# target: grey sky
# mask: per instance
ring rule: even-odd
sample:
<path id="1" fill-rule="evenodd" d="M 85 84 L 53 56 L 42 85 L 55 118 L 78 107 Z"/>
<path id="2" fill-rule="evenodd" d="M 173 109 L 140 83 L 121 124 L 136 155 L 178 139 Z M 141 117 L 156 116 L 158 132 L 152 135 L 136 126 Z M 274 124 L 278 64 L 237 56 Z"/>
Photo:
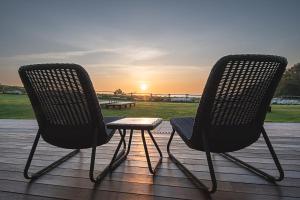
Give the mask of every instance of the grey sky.
<path id="1" fill-rule="evenodd" d="M 198 70 L 200 76 L 206 77 L 213 64 L 223 55 L 239 53 L 252 53 L 275 54 L 287 57 L 290 65 L 300 62 L 300 28 L 299 24 L 300 14 L 300 1 L 294 0 L 278 1 L 274 0 L 246 1 L 241 0 L 197 1 L 188 0 L 134 1 L 41 1 L 18 1 L 9 0 L 1 1 L 0 12 L 0 25 L 1 29 L 0 42 L 0 83 L 20 84 L 17 72 L 18 67 L 25 64 L 49 62 L 74 62 L 84 65 L 94 79 L 118 72 L 128 74 L 131 69 L 139 69 L 148 71 L 175 70 L 180 74 L 180 70 Z"/>

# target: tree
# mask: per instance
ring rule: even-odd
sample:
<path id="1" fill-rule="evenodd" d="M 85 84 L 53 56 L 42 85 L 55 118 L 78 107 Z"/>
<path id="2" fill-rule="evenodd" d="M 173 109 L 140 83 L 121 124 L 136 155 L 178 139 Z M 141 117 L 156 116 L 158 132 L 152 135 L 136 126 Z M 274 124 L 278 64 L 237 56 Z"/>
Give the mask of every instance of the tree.
<path id="1" fill-rule="evenodd" d="M 125 93 L 120 89 L 118 89 L 114 91 L 114 94 L 117 95 L 123 95 Z"/>
<path id="2" fill-rule="evenodd" d="M 276 91 L 275 96 L 300 96 L 300 63 L 297 63 L 285 72 L 280 82 Z"/>

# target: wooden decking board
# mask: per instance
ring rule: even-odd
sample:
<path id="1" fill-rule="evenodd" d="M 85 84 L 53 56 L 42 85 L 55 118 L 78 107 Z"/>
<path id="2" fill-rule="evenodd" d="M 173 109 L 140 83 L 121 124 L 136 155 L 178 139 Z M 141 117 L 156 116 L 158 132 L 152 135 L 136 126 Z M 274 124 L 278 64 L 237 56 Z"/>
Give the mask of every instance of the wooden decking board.
<path id="1" fill-rule="evenodd" d="M 195 160 L 189 158 L 180 160 L 190 168 L 197 171 L 200 166 L 200 172 L 202 166 L 207 166 L 207 162 L 204 158 Z M 70 167 L 75 166 L 78 164 L 77 160 L 81 162 L 81 166 L 82 166 L 88 169 L 90 160 L 89 158 L 71 158 L 68 163 L 65 163 L 61 166 Z M 18 164 L 22 164 L 26 162 L 27 157 L 17 159 L 13 157 L 8 156 L 4 156 L 0 157 L 0 162 L 5 163 Z M 146 167 L 146 162 L 144 158 L 139 159 L 137 155 L 136 157 L 131 159 L 125 160 L 125 164 L 129 166 Z M 261 169 L 270 170 L 276 170 L 276 166 L 271 161 L 269 162 L 260 163 L 256 162 L 248 162 L 254 165 Z M 236 168 L 239 166 L 229 161 L 221 160 L 215 160 L 213 164 L 217 167 L 231 167 Z M 33 165 L 42 166 L 48 164 L 52 161 L 45 156 L 44 158 L 36 159 L 36 156 L 33 162 Z M 163 169 L 178 169 L 176 165 L 172 163 L 169 163 L 169 160 L 163 160 L 161 167 Z M 290 164 L 282 164 L 283 168 L 287 171 L 298 171 L 300 165 Z M 109 158 L 105 159 L 96 159 L 96 167 L 101 168 L 108 164 L 110 160 Z M 155 158 L 153 158 L 153 161 L 158 160 Z M 247 159 L 242 159 L 245 160 Z"/>
<path id="2" fill-rule="evenodd" d="M 197 159 L 193 160 L 192 159 L 191 163 L 187 163 L 188 165 L 192 165 L 193 164 L 198 166 L 200 164 L 198 163 L 203 164 L 205 164 L 206 160 L 204 159 L 200 160 L 195 160 Z M 140 157 L 135 156 L 135 158 L 128 158 L 128 160 L 136 160 L 136 158 L 139 158 L 143 160 L 144 162 L 145 160 L 143 156 L 138 156 Z M 75 157 L 71 159 L 70 162 L 74 162 L 73 161 L 76 162 L 78 162 L 74 160 L 74 159 L 84 159 L 82 158 L 75 158 Z M 48 158 L 46 155 L 45 157 L 41 156 L 41 160 L 48 160 Z M 84 161 L 81 162 L 89 163 L 89 159 L 85 159 Z M 13 157 L 9 156 L 8 155 L 7 159 L 13 159 Z M 27 157 L 27 155 L 23 155 L 24 159 L 28 158 Z M 99 162 L 101 161 L 101 158 L 96 160 Z M 233 165 L 233 163 L 229 162 L 230 165 Z M 6 158 L 5 154 L 2 158 Z M 222 161 L 216 161 L 216 163 L 220 162 Z M 191 159 L 187 159 L 185 160 L 189 160 Z M 59 158 L 59 156 L 56 157 Z M 267 166 L 269 165 L 264 165 Z M 169 165 L 168 168 L 170 167 Z M 37 156 L 36 158 L 38 158 Z M 199 162 L 197 161 L 201 161 Z M 105 161 L 104 163 L 106 163 Z M 272 163 L 271 161 L 270 163 Z M 285 166 L 284 164 L 283 166 Z M 288 164 L 287 166 L 289 166 Z"/>
<path id="3" fill-rule="evenodd" d="M 62 198 L 58 198 L 46 197 L 36 195 L 32 195 L 21 193 L 8 192 L 0 191 L 0 199 L 7 200 L 25 200 L 23 199 L 32 200 L 63 200 Z"/>
<path id="4" fill-rule="evenodd" d="M 4 181 L 0 180 L 0 191 L 4 189 L 4 190 L 8 190 L 12 192 L 20 193 L 24 193 L 34 195 L 38 195 L 42 194 L 47 197 L 50 196 L 55 196 L 56 198 L 73 199 L 98 199 L 101 197 L 100 199 L 152 199 L 176 199 L 174 198 L 168 198 L 156 196 L 142 195 L 137 195 L 125 193 L 112 193 L 108 191 L 96 190 L 89 189 L 83 188 L 74 188 L 70 187 L 58 186 L 46 184 L 41 184 L 35 183 L 31 184 L 30 188 L 26 187 L 26 182 L 13 181 L 5 180 Z M 277 196 L 271 195 L 252 194 L 237 192 L 230 192 L 220 191 L 212 196 L 212 199 L 247 199 L 251 200 L 258 199 L 296 199 L 292 197 L 287 197 L 276 195 Z M 183 198 L 186 199 L 209 199 L 202 196 L 193 197 L 190 195 Z M 1 185 L 5 185 L 4 187 Z"/>
<path id="5" fill-rule="evenodd" d="M 247 182 L 252 181 L 252 183 L 261 184 L 268 184 L 265 180 L 258 177 L 253 177 L 251 173 L 247 172 L 249 174 L 225 173 L 221 173 L 217 172 L 217 176 L 219 176 L 219 180 L 227 180 L 229 176 L 231 181 L 234 177 L 236 179 L 232 181 L 238 182 L 242 178 L 248 178 Z M 130 175 L 132 174 L 145 175 L 149 175 L 149 174 L 146 167 L 143 168 L 139 167 L 132 167 L 125 166 L 119 168 L 121 169 L 117 169 L 116 172 L 122 173 Z M 157 177 L 176 177 L 181 178 L 186 176 L 180 172 L 182 171 L 175 170 L 171 170 L 161 169 L 161 172 L 157 174 Z M 209 175 L 207 171 L 193 171 L 196 176 L 197 174 L 200 178 L 204 179 L 209 180 Z M 297 185 L 299 182 L 298 178 L 293 178 L 287 177 L 285 181 L 289 180 L 287 183 L 283 182 L 279 184 L 281 185 L 285 185 L 288 183 L 295 183 L 292 185 Z M 34 170 L 39 169 L 36 167 L 31 168 Z M 83 170 L 88 170 L 88 168 L 87 168 Z M 138 170 L 140 170 L 138 172 L 134 172 Z M 98 169 L 102 169 L 100 168 L 95 168 Z M 65 168 L 65 170 L 67 169 L 69 168 Z M 13 169 L 15 168 L 10 168 Z"/>
<path id="6" fill-rule="evenodd" d="M 95 189 L 91 189 L 60 186 L 48 184 L 32 183 L 28 186 L 28 183 L 23 181 L 9 180 L 0 180 L 0 191 L 7 191 L 11 192 L 28 194 L 33 195 L 38 195 L 46 197 L 50 197 L 68 199 L 82 200 L 83 199 L 119 199 L 132 200 L 149 199 L 153 199 L 153 196 L 148 195 L 136 194 L 125 193 L 119 192 L 114 192 Z M 170 198 L 166 198 L 157 196 L 155 199 L 170 200 Z"/>
<path id="7" fill-rule="evenodd" d="M 117 173 L 113 173 L 112 176 L 106 178 L 105 181 L 116 181 L 127 182 L 142 183 L 160 185 L 164 185 L 177 186 L 181 187 L 196 188 L 189 181 L 189 180 L 185 178 L 165 177 L 157 176 L 154 181 L 151 176 L 147 175 L 136 175 Z M 220 181 L 219 184 L 219 190 L 229 191 L 233 189 L 235 191 L 251 193 L 272 194 L 274 195 L 278 188 L 268 185 L 249 184 L 241 183 L 228 182 Z M 51 172 L 49 172 L 49 175 L 53 175 L 54 178 L 48 178 L 51 180 L 57 180 L 60 178 L 55 178 L 55 176 L 59 176 L 88 179 L 88 170 L 83 174 L 77 175 L 79 174 L 65 174 L 72 171 L 71 170 L 67 171 L 67 170 L 62 171 L 60 170 L 54 170 Z M 288 187 L 282 186 L 279 188 L 283 191 L 282 195 L 289 196 L 300 196 L 300 191 L 298 187 Z M 5 174 L 5 172 L 0 172 L 2 179 L 8 176 L 10 178 L 12 176 L 8 174 L 14 173 L 13 172 Z M 203 181 L 206 182 L 209 184 L 209 181 Z M 17 173 L 21 173 L 21 169 L 20 171 Z M 80 172 L 83 170 L 77 170 Z"/>
<path id="8" fill-rule="evenodd" d="M 57 158 L 61 157 L 61 152 L 57 151 L 44 151 L 42 152 L 40 151 L 35 153 L 35 158 L 40 159 L 48 159 Z M 245 158 L 255 158 L 258 156 L 265 159 L 270 159 L 270 155 L 269 154 L 259 153 L 252 153 L 241 152 L 237 153 L 233 153 L 231 154 L 242 159 Z M 10 151 L 5 151 L 4 149 L 2 152 L 0 148 L 0 152 L 6 153 L 2 155 L 4 156 L 2 157 L 24 158 L 28 158 L 28 155 L 25 155 L 18 150 Z M 179 158 L 183 158 L 198 160 L 203 160 L 205 156 L 200 154 L 188 154 L 182 155 L 180 151 L 173 151 L 171 152 L 175 152 L 180 155 L 176 156 Z M 300 160 L 300 156 L 296 154 L 280 154 L 276 155 L 278 156 L 280 160 Z M 132 157 L 128 159 L 131 160 L 143 160 L 146 158 L 139 153 L 135 152 L 131 152 Z M 98 159 L 111 158 L 113 154 L 112 152 L 108 152 L 104 154 L 106 155 L 97 155 L 96 158 Z M 90 155 L 84 153 L 81 157 L 86 159 L 90 158 Z M 169 157 L 167 153 L 163 153 L 164 158 L 165 157 Z M 154 155 L 153 156 L 155 160 L 158 156 Z M 199 158 L 195 158 L 196 155 Z"/>
<path id="9" fill-rule="evenodd" d="M 232 171 L 236 169 L 238 171 L 234 171 L 234 174 L 244 174 L 251 175 L 251 173 L 244 169 L 238 168 L 238 166 L 233 163 L 227 163 L 231 165 L 230 166 L 230 167 L 221 166 L 218 162 L 214 162 L 216 170 L 216 172 L 220 172 L 226 174 L 231 174 L 231 170 Z M 125 169 L 127 173 L 133 172 L 131 173 L 143 173 L 144 171 L 148 172 L 147 169 L 146 164 L 145 162 L 141 163 L 133 162 L 129 161 L 125 161 L 126 168 Z M 168 173 L 176 173 L 178 170 L 180 175 L 180 171 L 172 162 L 171 164 L 167 163 L 163 163 L 160 171 L 157 175 Z M 59 166 L 58 168 L 70 169 L 84 169 L 88 170 L 89 168 L 89 164 L 87 163 L 83 164 L 73 163 L 69 162 Z M 198 172 L 206 172 L 208 171 L 207 166 L 203 165 L 190 165 L 186 164 L 187 167 L 193 171 Z M 299 175 L 299 173 L 294 165 L 289 165 L 294 167 L 291 171 L 291 169 L 284 170 L 286 171 L 287 178 L 290 177 L 297 178 Z M 5 162 L 1 161 L 2 165 L 5 163 L 9 164 L 14 164 L 14 165 L 18 164 L 22 165 L 27 160 L 25 159 L 21 162 L 19 162 L 19 158 L 16 162 L 13 158 L 11 159 L 7 158 Z M 52 162 L 49 161 L 43 162 L 38 161 L 40 160 L 36 160 L 34 161 L 32 166 L 41 167 L 42 167 Z M 263 170 L 276 174 L 277 172 L 274 166 L 273 168 L 275 169 L 269 169 L 266 167 L 264 167 L 268 169 L 260 168 Z M 96 169 L 102 169 L 108 164 L 96 164 Z"/>
<path id="10" fill-rule="evenodd" d="M 23 169 L 34 138 L 37 130 L 37 123 L 33 120 L 0 120 L 0 198 L 11 199 L 56 199 L 100 199 L 169 199 L 173 198 L 184 199 L 206 199 L 207 197 L 202 191 L 197 189 L 174 164 L 168 158 L 166 151 L 166 145 L 171 130 L 168 122 L 163 122 L 161 126 L 156 129 L 154 135 L 164 155 L 163 162 L 155 178 L 149 174 L 140 136 L 138 132 L 134 134 L 133 141 L 128 159 L 109 176 L 104 179 L 103 183 L 95 188 L 88 178 L 88 174 L 90 159 L 90 149 L 84 150 L 46 175 L 31 184 L 22 175 Z M 266 123 L 265 126 L 285 172 L 286 178 L 275 186 L 217 155 L 213 157 L 219 187 L 217 193 L 212 195 L 212 199 L 295 199 L 300 198 L 300 145 L 300 124 L 294 123 Z M 198 177 L 205 183 L 210 184 L 210 179 L 205 156 L 202 152 L 189 150 L 177 135 L 173 142 L 172 151 Z M 233 154 L 241 159 L 273 174 L 277 172 L 274 164 L 263 140 L 259 139 L 254 145 Z M 50 163 L 70 151 L 57 148 L 42 142 L 38 146 L 31 170 L 36 170 Z M 97 149 L 97 157 L 95 169 L 101 170 L 108 164 L 119 139 L 117 132 L 111 142 Z M 151 157 L 154 161 L 158 159 L 156 151 L 151 142 L 147 140 Z"/>
<path id="11" fill-rule="evenodd" d="M 247 148 L 249 149 L 238 151 L 240 152 L 233 152 L 232 155 L 238 155 L 248 157 L 257 157 L 257 155 L 262 156 L 264 156 L 270 158 L 270 153 L 264 149 L 258 150 L 260 149 L 251 149 Z M 172 148 L 172 152 L 180 154 L 178 156 L 192 157 L 191 158 L 197 159 L 198 156 L 204 156 L 203 152 L 198 152 L 194 151 L 192 152 L 188 152 L 188 150 L 180 149 L 176 149 Z M 296 158 L 300 157 L 299 152 L 295 151 L 284 150 L 280 150 L 277 154 L 279 158 L 283 159 L 287 158 L 288 159 L 294 159 L 299 160 Z M 67 153 L 67 151 L 63 151 L 62 149 L 54 148 L 49 152 L 49 150 L 47 149 L 42 149 L 38 148 L 38 151 L 34 154 L 37 155 L 60 155 L 64 152 Z M 10 145 L 7 147 L 0 147 L 0 152 L 11 153 L 15 154 L 19 153 L 24 154 L 24 152 L 20 152 L 20 151 L 19 147 L 17 150 L 15 146 Z M 141 151 L 133 149 L 130 151 L 130 155 L 134 156 L 139 155 L 141 155 Z M 114 151 L 110 151 L 100 150 L 100 153 L 104 153 L 108 155 L 112 155 Z M 84 157 L 90 157 L 90 154 L 87 154 L 88 151 L 81 150 L 83 153 L 86 152 L 83 156 Z M 96 155 L 99 159 L 100 158 L 105 154 L 98 154 Z M 163 152 L 163 155 L 167 156 L 167 152 Z M 27 148 L 23 150 L 27 150 L 29 152 L 30 148 Z"/>
<path id="12" fill-rule="evenodd" d="M 138 184 L 132 181 L 130 185 L 118 184 L 120 182 L 111 180 L 109 181 L 104 181 L 97 189 L 101 190 L 112 191 L 118 188 L 122 188 L 121 191 L 124 190 L 124 192 L 133 193 L 138 189 L 142 194 L 154 195 L 152 191 L 156 191 L 155 195 L 163 195 L 167 192 L 170 187 L 165 188 L 161 185 L 157 186 L 165 192 L 159 190 L 154 186 L 152 186 L 151 190 L 144 184 Z M 46 176 L 34 182 L 36 183 L 47 184 L 55 185 L 66 186 L 72 185 L 72 187 L 87 188 L 92 188 L 93 184 L 89 182 L 89 181 L 86 177 L 80 181 L 76 181 L 77 178 L 68 178 L 60 176 L 54 176 L 44 175 Z M 234 189 L 235 192 L 243 192 L 247 193 L 260 194 L 277 195 L 278 191 L 272 187 L 265 186 L 263 187 L 258 187 L 254 185 L 248 185 L 246 186 L 238 183 L 235 187 L 231 182 L 229 186 L 221 182 L 219 191 L 230 191 L 230 189 Z M 288 190 L 284 193 L 279 194 L 283 196 L 288 196 L 292 197 L 296 195 L 299 195 L 298 188 L 289 187 L 288 189 L 286 186 L 285 190 Z M 181 195 L 185 195 L 186 190 L 182 190 L 183 187 L 179 188 L 176 188 L 172 194 L 176 197 L 180 197 Z M 9 174 L 1 177 L 10 180 L 15 180 L 20 181 L 19 175 L 13 175 L 13 177 Z M 194 192 L 199 190 L 193 189 L 188 191 L 190 195 L 192 190 Z"/>
<path id="13" fill-rule="evenodd" d="M 90 182 L 89 178 L 81 178 L 60 176 L 47 175 L 35 181 L 36 184 L 43 184 L 60 186 L 65 187 L 70 187 L 74 188 L 74 190 L 78 188 L 91 189 L 103 191 L 117 192 L 133 194 L 146 195 L 165 197 L 174 198 L 184 198 L 188 194 L 193 194 L 193 196 L 200 196 L 200 197 L 204 195 L 204 193 L 197 189 L 193 188 L 176 187 L 172 186 L 160 185 L 151 185 L 151 187 L 147 184 L 132 182 L 129 184 L 126 182 L 110 180 L 108 181 L 104 181 L 98 186 L 94 188 L 94 184 Z M 2 179 L 7 180 L 18 181 L 22 181 L 20 174 L 16 173 L 12 174 L 13 173 L 2 174 Z"/>
<path id="14" fill-rule="evenodd" d="M 20 141 L 24 142 L 24 144 L 22 145 L 16 145 L 15 143 L 11 143 L 9 142 L 6 144 L 0 142 L 0 150 L 4 152 L 15 152 L 21 149 L 25 150 L 30 151 L 30 144 L 33 140 L 26 142 L 20 139 Z M 232 153 L 234 154 L 239 155 L 247 155 L 251 157 L 255 156 L 257 154 L 268 156 L 270 157 L 270 154 L 267 148 L 259 148 L 252 147 L 246 149 L 235 152 Z M 202 152 L 193 150 L 194 151 L 189 151 L 184 145 L 180 144 L 176 145 L 176 147 L 171 146 L 172 153 L 173 152 L 178 152 L 183 155 L 187 156 L 200 155 L 198 156 L 206 155 Z M 38 148 L 37 154 L 41 153 L 41 152 L 50 150 L 55 153 L 58 152 L 68 152 L 68 150 L 52 147 L 54 146 L 44 145 L 40 145 L 36 148 Z M 276 148 L 277 147 L 273 148 L 278 151 L 278 156 L 292 155 L 299 156 L 300 151 L 299 153 L 294 147 L 292 152 L 288 149 Z M 111 144 L 101 148 L 97 148 L 100 152 L 99 156 L 103 155 L 104 153 L 108 153 L 113 152 L 116 147 L 117 143 L 111 143 Z M 133 148 L 130 152 L 131 155 L 134 155 L 138 153 L 140 154 L 144 153 L 138 148 Z M 163 149 L 167 149 L 163 145 L 164 141 L 157 141 L 158 145 Z M 132 147 L 139 147 L 141 148 L 142 143 L 140 144 L 132 144 Z M 80 151 L 83 153 L 87 153 L 91 151 L 89 150 L 84 149 Z M 155 148 L 149 146 L 149 150 L 155 150 Z M 167 154 L 167 152 L 163 152 L 163 154 Z M 105 148 L 105 147 L 109 147 L 110 148 Z M 90 155 L 86 155 L 84 156 L 88 156 Z M 100 153 L 103 152 L 102 154 Z M 218 154 L 213 154 L 216 155 Z"/>
<path id="15" fill-rule="evenodd" d="M 127 170 L 119 170 L 113 173 L 111 177 L 116 178 L 121 177 L 125 179 L 125 178 L 129 180 L 134 180 L 130 178 L 134 178 L 137 177 L 140 179 L 134 179 L 139 181 L 140 182 L 148 182 L 152 177 L 147 173 L 146 168 L 143 169 L 139 171 L 144 171 L 137 174 L 134 174 L 131 170 L 131 172 Z M 67 169 L 58 169 L 48 173 L 54 175 L 58 175 L 62 174 L 62 176 L 82 177 L 84 178 L 88 177 L 88 170 L 74 170 L 74 169 L 67 171 Z M 175 172 L 163 174 L 158 174 L 155 178 L 165 179 L 169 179 L 172 178 L 177 179 L 186 178 L 184 175 L 177 171 L 173 170 L 171 171 L 175 171 Z M 8 168 L 9 166 L 5 168 L 1 168 L 1 171 L 15 172 L 22 172 L 22 169 L 17 169 L 12 167 Z M 263 185 L 268 185 L 268 183 L 262 179 L 261 180 L 257 179 L 251 183 Z M 239 183 L 239 178 L 244 176 L 238 175 L 238 176 L 233 174 L 232 178 L 236 177 L 234 178 L 238 179 L 231 182 Z M 209 180 L 208 174 L 204 173 L 201 174 L 203 175 L 199 177 L 203 179 L 204 180 Z M 287 178 L 287 180 L 285 181 L 294 182 L 291 180 L 296 180 L 297 182 L 298 178 Z M 280 183 L 281 187 L 282 186 L 286 185 L 284 183 Z M 34 167 L 31 169 L 35 170 L 39 168 Z M 220 181 L 224 178 L 219 178 Z M 294 185 L 299 187 L 297 184 Z M 144 178 L 146 180 L 141 180 Z M 197 174 L 196 171 L 195 174 Z M 78 172 L 83 172 L 81 173 Z"/>
<path id="16" fill-rule="evenodd" d="M 189 166 L 196 170 L 197 170 L 199 165 L 200 167 L 204 166 L 207 166 L 206 161 L 204 157 L 201 159 L 192 159 L 190 155 L 188 158 L 183 158 L 178 156 L 181 161 L 186 163 L 188 167 Z M 14 153 L 10 153 L 8 154 L 3 154 L 0 159 L 0 163 L 2 161 L 6 161 L 10 162 L 10 160 L 14 161 L 15 159 L 19 159 L 19 161 L 26 161 L 28 157 L 28 155 L 20 154 L 19 153 L 13 154 Z M 40 155 L 35 155 L 34 160 L 34 161 L 39 160 L 42 162 L 50 162 L 61 157 L 60 155 L 50 156 L 52 155 L 42 154 L 38 154 Z M 223 160 L 216 160 L 214 163 L 218 166 L 230 169 L 233 168 L 237 168 L 241 168 L 239 167 L 233 163 Z M 134 155 L 134 158 L 133 156 L 126 161 L 124 162 L 131 162 L 140 163 L 142 164 L 146 163 L 146 159 L 141 155 Z M 69 160 L 70 163 L 79 163 L 77 162 L 86 163 L 90 164 L 90 157 L 75 157 Z M 97 164 L 103 165 L 109 163 L 110 159 L 111 159 L 112 155 L 110 155 L 105 158 L 97 158 Z M 161 168 L 174 169 L 176 169 L 176 165 L 165 165 L 169 162 L 168 160 L 164 160 L 162 164 Z M 276 169 L 276 165 L 271 168 L 268 166 L 273 162 L 267 162 L 263 166 L 261 162 L 260 165 L 262 169 L 271 170 Z M 242 160 L 247 160 L 244 158 L 249 158 L 247 157 L 239 156 Z M 156 159 L 158 158 L 153 156 L 152 160 L 154 161 L 158 160 Z M 294 171 L 296 170 L 284 168 L 288 171 Z M 300 167 L 300 165 L 292 164 L 292 165 L 296 167 Z M 291 166 L 288 164 L 283 164 L 283 166 Z M 253 162 L 248 162 L 255 165 L 257 163 Z"/>
<path id="17" fill-rule="evenodd" d="M 206 160 L 204 159 L 192 160 L 194 159 L 184 159 L 187 160 L 186 162 L 190 161 L 191 162 L 186 164 L 191 166 L 195 165 L 196 169 L 198 165 L 201 164 L 200 166 L 202 165 L 206 165 Z M 233 166 L 237 167 L 235 164 L 228 161 L 221 161 L 215 160 L 216 166 Z M 144 160 L 143 156 L 136 156 L 135 154 L 135 158 L 130 158 L 130 156 L 126 162 L 133 161 L 137 161 L 143 165 L 145 162 L 145 158 Z M 89 163 L 89 158 L 77 158 L 73 157 L 75 158 L 70 159 L 69 163 L 73 163 L 73 162 L 77 163 L 77 160 L 81 161 L 83 163 Z M 18 156 L 8 156 L 4 155 L 1 157 L 3 161 L 4 160 L 8 161 L 10 160 L 15 161 L 14 158 Z M 102 164 L 100 163 L 105 164 L 109 162 L 109 158 L 105 159 L 97 159 L 97 163 Z M 168 160 L 164 160 L 162 167 L 163 168 L 171 168 L 175 167 L 176 169 L 176 166 L 171 164 L 164 167 L 166 162 L 167 164 L 168 162 Z M 42 162 L 45 161 L 49 160 L 47 156 L 40 156 L 40 159 L 38 155 L 35 160 L 39 160 L 39 158 Z M 23 157 L 22 155 L 23 158 L 19 160 L 21 164 L 22 162 L 21 160 L 23 159 L 23 162 L 27 161 L 26 160 L 27 156 L 26 153 Z M 264 164 L 262 168 L 271 169 L 276 169 L 274 168 L 269 168 L 269 164 Z M 294 166 L 299 167 L 298 165 L 282 165 L 285 166 Z M 226 162 L 229 165 L 225 165 Z M 103 160 L 104 162 L 100 161 Z M 59 158 L 59 156 L 56 157 Z M 262 166 L 262 164 L 259 165 Z"/>
<path id="18" fill-rule="evenodd" d="M 216 165 L 215 170 L 218 173 L 239 174 L 249 174 L 249 173 L 246 169 L 242 168 L 237 165 L 229 166 L 224 166 Z M 187 165 L 192 171 L 199 172 L 207 171 L 207 167 L 208 166 L 204 165 L 194 164 L 196 165 Z M 285 170 L 285 177 L 290 178 L 300 178 L 300 172 L 292 170 Z M 50 156 L 36 156 L 34 160 L 49 161 L 48 163 L 53 160 L 56 160 L 60 158 L 60 156 L 54 156 L 56 157 Z M 13 159 L 17 158 L 20 159 L 20 158 L 24 159 L 24 163 L 26 161 L 27 157 L 27 155 L 21 154 L 20 153 L 21 157 L 17 157 L 12 154 L 11 155 L 11 156 L 5 157 L 8 155 L 3 155 L 2 158 Z M 173 170 L 177 170 L 177 167 L 175 166 L 172 167 L 163 165 L 161 168 L 162 170 L 164 169 Z M 268 168 L 263 171 L 265 171 L 272 174 L 277 174 L 277 170 L 275 169 L 270 169 Z M 73 163 L 84 162 L 80 158 L 75 160 L 75 157 L 68 162 L 75 162 Z M 84 160 L 85 163 L 89 163 L 89 160 Z M 109 159 L 108 158 L 105 163 L 109 163 Z M 145 161 L 143 157 L 142 156 L 142 160 Z M 40 166 L 44 166 L 42 163 Z M 13 158 L 11 158 L 12 155 Z M 105 165 L 104 163 L 103 166 Z"/>
<path id="19" fill-rule="evenodd" d="M 263 150 L 251 151 L 249 148 L 248 152 L 243 151 L 231 154 L 234 155 L 241 157 L 255 157 L 259 156 L 261 158 L 270 158 L 270 153 L 265 150 Z M 174 152 L 174 154 L 178 154 L 178 157 L 182 157 L 194 159 L 199 159 L 199 157 L 203 157 L 204 156 L 203 152 L 199 153 L 200 152 L 192 152 L 188 153 L 188 151 L 177 149 L 173 149 L 172 147 L 172 152 Z M 44 156 L 50 155 L 59 156 L 63 153 L 67 153 L 67 151 L 61 151 L 58 149 L 42 149 L 38 148 L 37 152 L 34 154 L 38 156 L 41 155 L 45 155 Z M 290 152 L 283 152 L 283 150 L 277 153 L 278 157 L 283 160 L 287 159 L 288 160 L 299 160 L 299 155 L 300 153 L 298 153 L 294 151 L 289 153 Z M 24 152 L 20 152 L 20 149 L 15 147 L 9 146 L 11 147 L 4 147 L 0 148 L 0 152 L 6 153 L 7 155 L 12 154 L 18 155 L 19 154 L 24 154 Z M 114 151 L 96 150 L 101 152 L 98 152 L 100 153 L 96 155 L 99 159 L 105 156 L 108 157 L 112 155 Z M 130 151 L 130 155 L 135 156 L 143 155 L 141 154 L 144 152 L 134 150 Z M 82 153 L 82 157 L 86 158 L 90 158 L 90 153 Z M 163 156 L 167 157 L 167 153 L 163 152 Z M 25 150 L 29 152 L 29 148 L 27 148 L 23 150 Z M 152 156 L 156 157 L 156 154 Z M 263 151 L 265 152 L 267 153 L 263 153 Z"/>

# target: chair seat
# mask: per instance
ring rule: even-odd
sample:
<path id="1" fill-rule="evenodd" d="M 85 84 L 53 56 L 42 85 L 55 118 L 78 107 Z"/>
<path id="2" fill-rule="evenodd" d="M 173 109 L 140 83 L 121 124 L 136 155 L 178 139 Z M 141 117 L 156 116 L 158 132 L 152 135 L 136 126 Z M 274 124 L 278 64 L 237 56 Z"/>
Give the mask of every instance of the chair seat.
<path id="1" fill-rule="evenodd" d="M 55 146 L 62 147 L 60 148 L 77 149 L 81 149 L 88 148 L 92 147 L 93 141 L 93 137 L 94 136 L 90 135 L 94 130 L 89 126 L 81 126 L 79 127 L 50 127 L 45 130 L 42 135 L 43 139 L 49 143 Z M 98 139 L 100 140 L 97 143 L 98 146 L 106 143 L 110 141 L 115 132 L 115 130 L 105 128 L 106 136 Z M 103 120 L 104 124 L 123 118 L 121 117 L 104 117 Z M 101 137 L 101 129 L 99 129 L 99 134 Z M 62 134 L 54 134 L 52 133 L 57 133 L 59 132 Z"/>
<path id="2" fill-rule="evenodd" d="M 170 121 L 170 123 L 172 127 L 186 143 L 191 139 L 193 131 L 194 118 L 192 117 L 186 117 L 182 118 L 172 118 Z"/>
<path id="3" fill-rule="evenodd" d="M 248 146 L 253 143 L 259 138 L 260 134 L 260 129 L 256 129 L 250 126 L 242 127 L 228 127 L 223 126 L 219 127 L 212 127 L 209 132 L 208 139 L 210 141 L 209 146 L 211 152 L 219 153 L 224 152 L 230 152 L 239 150 Z M 172 127 L 178 134 L 186 144 L 188 146 L 193 149 L 198 150 L 205 151 L 202 141 L 202 137 L 198 137 L 196 141 L 192 139 L 194 123 L 195 118 L 191 117 L 185 117 L 181 118 L 173 118 L 169 121 Z M 232 135 L 228 135 L 229 131 Z"/>

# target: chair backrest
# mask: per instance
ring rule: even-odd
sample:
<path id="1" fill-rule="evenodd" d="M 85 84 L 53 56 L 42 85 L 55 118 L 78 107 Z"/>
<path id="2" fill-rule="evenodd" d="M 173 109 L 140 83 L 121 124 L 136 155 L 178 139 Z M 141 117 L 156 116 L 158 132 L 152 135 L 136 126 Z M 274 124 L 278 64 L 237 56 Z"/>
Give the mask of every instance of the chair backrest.
<path id="1" fill-rule="evenodd" d="M 193 136 L 195 140 L 201 140 L 200 136 L 203 132 L 206 132 L 210 141 L 212 151 L 234 151 L 245 147 L 253 143 L 259 138 L 269 104 L 274 94 L 276 88 L 285 70 L 288 61 L 283 57 L 268 55 L 230 55 L 222 58 L 215 64 L 210 74 L 201 99 L 195 119 Z"/>
<path id="2" fill-rule="evenodd" d="M 105 126 L 98 101 L 91 81 L 86 71 L 81 66 L 74 64 L 38 64 L 34 65 L 29 65 L 20 67 L 19 74 L 30 99 L 33 108 L 38 122 L 42 137 L 48 142 L 54 145 L 66 148 L 86 148 L 91 147 L 95 131 L 99 132 L 99 137 L 98 144 L 104 143 L 106 139 L 106 131 Z"/>

